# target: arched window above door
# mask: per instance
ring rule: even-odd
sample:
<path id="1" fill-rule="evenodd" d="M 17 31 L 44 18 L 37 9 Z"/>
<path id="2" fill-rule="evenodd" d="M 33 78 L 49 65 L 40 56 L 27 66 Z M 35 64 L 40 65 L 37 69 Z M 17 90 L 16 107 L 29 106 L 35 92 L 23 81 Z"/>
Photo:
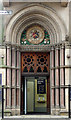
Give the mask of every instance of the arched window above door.
<path id="1" fill-rule="evenodd" d="M 38 25 L 34 25 L 24 30 L 22 33 L 20 41 L 21 45 L 46 45 L 50 44 L 50 37 L 48 31 L 42 28 L 42 27 Z"/>

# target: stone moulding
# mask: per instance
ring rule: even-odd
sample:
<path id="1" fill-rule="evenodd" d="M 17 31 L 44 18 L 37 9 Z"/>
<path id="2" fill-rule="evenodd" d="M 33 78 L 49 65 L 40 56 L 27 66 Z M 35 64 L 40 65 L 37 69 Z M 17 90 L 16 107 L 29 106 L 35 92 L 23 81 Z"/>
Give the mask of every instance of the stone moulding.
<path id="1" fill-rule="evenodd" d="M 35 1 L 31 0 L 26 0 L 28 1 L 24 0 L 9 0 L 11 1 L 7 0 L 3 0 L 3 3 L 4 7 L 9 7 L 10 6 L 10 2 L 18 2 L 16 3 L 21 2 L 19 3 L 23 2 L 21 3 L 26 2 L 61 2 L 61 6 L 63 7 L 67 7 L 67 5 L 69 1 L 67 0 L 43 0 L 45 1 L 41 0 L 35 0 L 37 1 L 33 0 Z"/>
<path id="2" fill-rule="evenodd" d="M 66 65 L 62 66 L 52 67 L 50 68 L 51 70 L 56 69 L 68 68 L 71 68 L 71 65 Z"/>
<path id="3" fill-rule="evenodd" d="M 56 49 L 60 49 L 65 47 L 66 44 L 62 42 L 62 43 L 53 44 L 45 45 L 22 45 L 14 44 L 10 42 L 4 42 L 4 45 L 8 47 L 12 47 L 12 48 L 17 49 L 17 51 L 24 52 L 28 51 L 26 52 L 30 51 L 31 53 L 31 51 L 33 52 L 37 52 L 40 51 L 38 52 L 45 51 L 43 52 L 51 51 Z M 5 48 L 5 47 L 4 46 L 4 48 Z"/>

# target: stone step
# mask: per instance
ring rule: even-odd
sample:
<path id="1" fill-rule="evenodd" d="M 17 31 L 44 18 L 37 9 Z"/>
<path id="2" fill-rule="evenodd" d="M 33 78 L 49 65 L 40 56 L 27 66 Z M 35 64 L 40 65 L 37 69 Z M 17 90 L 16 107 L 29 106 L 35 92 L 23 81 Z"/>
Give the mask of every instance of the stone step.
<path id="1" fill-rule="evenodd" d="M 3 119 L 1 120 L 71 120 L 71 119 L 67 118 L 5 118 Z"/>
<path id="2" fill-rule="evenodd" d="M 53 115 L 55 116 L 49 115 L 22 115 L 18 116 L 4 116 L 4 119 L 1 120 L 71 120 L 71 119 L 68 118 L 68 116 L 59 116 Z"/>

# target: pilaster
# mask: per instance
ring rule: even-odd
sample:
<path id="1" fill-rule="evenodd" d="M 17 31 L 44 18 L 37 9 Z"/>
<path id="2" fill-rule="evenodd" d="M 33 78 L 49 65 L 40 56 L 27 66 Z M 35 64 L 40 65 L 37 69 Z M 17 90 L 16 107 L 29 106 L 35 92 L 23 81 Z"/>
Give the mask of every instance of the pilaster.
<path id="1" fill-rule="evenodd" d="M 65 61 L 64 56 L 65 52 L 64 47 L 62 44 L 60 47 L 60 66 L 64 66 L 65 64 L 64 65 Z M 60 104 L 61 108 L 64 108 L 65 103 L 64 102 L 64 98 L 65 100 L 64 96 L 65 92 L 64 94 L 65 90 L 66 89 L 62 88 L 60 90 Z M 62 67 L 60 70 L 60 86 L 64 86 L 65 85 L 64 72 L 65 68 Z"/>
<path id="2" fill-rule="evenodd" d="M 52 46 L 51 51 L 51 67 L 54 67 L 54 48 Z M 51 72 L 51 86 L 54 86 L 54 69 L 52 69 Z M 52 95 L 51 93 L 52 96 L 51 101 L 52 99 L 51 103 L 53 108 L 54 106 L 54 89 L 52 89 Z"/>
<path id="3" fill-rule="evenodd" d="M 58 50 L 59 50 L 58 46 L 56 46 L 55 51 L 55 67 L 58 67 L 59 66 L 59 57 Z M 59 86 L 59 69 L 57 68 L 55 71 L 55 86 Z M 59 88 L 56 88 L 56 108 L 59 108 Z"/>

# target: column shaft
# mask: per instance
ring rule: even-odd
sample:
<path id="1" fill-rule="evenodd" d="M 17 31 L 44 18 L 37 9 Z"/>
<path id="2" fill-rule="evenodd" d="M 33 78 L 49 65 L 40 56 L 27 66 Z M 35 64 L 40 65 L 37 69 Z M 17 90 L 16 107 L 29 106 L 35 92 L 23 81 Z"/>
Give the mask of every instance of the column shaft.
<path id="1" fill-rule="evenodd" d="M 55 67 L 54 66 L 54 49 L 52 47 L 51 56 L 51 68 Z M 54 86 L 54 69 L 52 69 L 51 72 L 51 76 L 52 86 Z M 54 89 L 52 89 L 52 106 L 54 106 Z"/>
<path id="2" fill-rule="evenodd" d="M 59 69 L 57 68 L 59 65 L 59 50 L 60 49 L 56 48 L 55 53 L 55 68 L 56 66 L 55 75 L 55 86 L 59 86 Z M 56 106 L 59 107 L 59 90 L 60 89 L 56 88 Z"/>
<path id="3" fill-rule="evenodd" d="M 60 103 L 61 107 L 64 107 L 64 88 L 61 88 L 60 93 L 61 98 Z M 63 66 L 64 66 L 64 47 L 62 46 L 60 50 L 61 61 L 60 65 Z M 61 83 L 59 84 L 64 86 L 64 68 L 61 68 L 60 71 L 61 78 L 60 82 Z"/>

